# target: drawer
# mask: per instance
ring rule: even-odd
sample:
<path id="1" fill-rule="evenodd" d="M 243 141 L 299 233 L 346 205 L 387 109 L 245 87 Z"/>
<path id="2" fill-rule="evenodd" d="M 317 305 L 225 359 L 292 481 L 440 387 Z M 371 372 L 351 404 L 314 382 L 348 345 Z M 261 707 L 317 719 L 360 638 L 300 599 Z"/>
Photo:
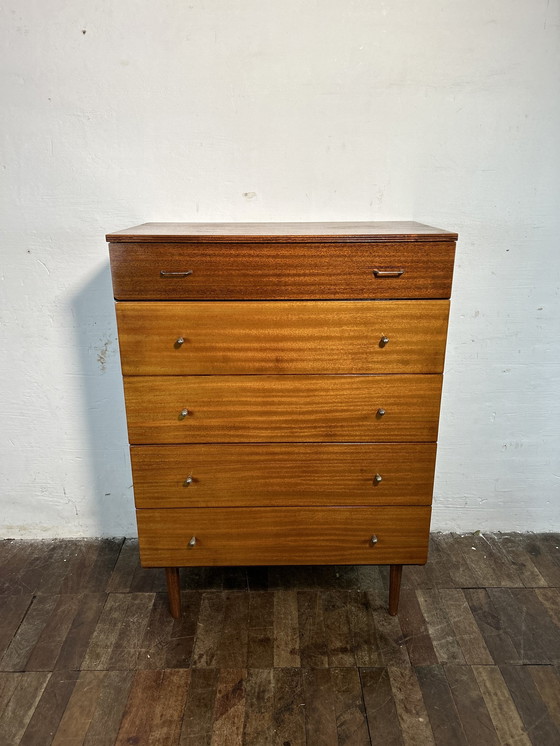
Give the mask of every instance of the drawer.
<path id="1" fill-rule="evenodd" d="M 431 505 L 436 449 L 436 444 L 308 444 L 266 444 L 135 446 L 131 447 L 131 456 L 136 508 L 152 508 L 263 506 L 388 505 Z"/>
<path id="2" fill-rule="evenodd" d="M 341 376 L 286 376 L 125 376 L 124 382 L 129 438 L 131 444 L 242 442 L 335 442 L 436 441 L 442 380 L 441 375 Z"/>
<path id="3" fill-rule="evenodd" d="M 443 370 L 449 304 L 447 300 L 417 301 L 344 301 L 170 302 L 129 302 L 116 304 L 123 373 L 128 375 L 195 374 L 240 374 L 437 373 Z"/>
<path id="4" fill-rule="evenodd" d="M 431 298 L 450 298 L 455 245 L 454 241 L 401 242 L 373 243 L 348 242 L 344 243 L 207 243 L 110 243 L 110 255 L 114 295 L 118 300 L 193 299 L 256 299 Z"/>
<path id="5" fill-rule="evenodd" d="M 429 536 L 430 507 L 331 508 L 226 508 L 154 509 L 137 510 L 137 516 L 141 561 L 144 566 L 270 565 L 331 564 L 421 564 L 426 562 Z M 196 540 L 195 547 L 188 547 L 193 536 Z M 377 536 L 377 543 L 371 544 L 372 535 Z"/>

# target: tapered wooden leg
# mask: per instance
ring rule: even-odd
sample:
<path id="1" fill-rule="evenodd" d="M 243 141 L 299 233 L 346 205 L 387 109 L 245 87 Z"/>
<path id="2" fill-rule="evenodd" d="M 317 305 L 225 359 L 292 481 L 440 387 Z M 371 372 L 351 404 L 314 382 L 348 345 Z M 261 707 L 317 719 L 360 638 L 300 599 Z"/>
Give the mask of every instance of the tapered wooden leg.
<path id="1" fill-rule="evenodd" d="M 390 565 L 390 575 L 389 598 L 389 614 L 395 616 L 398 611 L 399 599 L 403 565 L 402 564 Z"/>
<path id="2" fill-rule="evenodd" d="M 179 574 L 179 568 L 175 567 L 165 567 L 167 587 L 169 608 L 172 617 L 176 619 L 181 616 L 181 600 Z"/>

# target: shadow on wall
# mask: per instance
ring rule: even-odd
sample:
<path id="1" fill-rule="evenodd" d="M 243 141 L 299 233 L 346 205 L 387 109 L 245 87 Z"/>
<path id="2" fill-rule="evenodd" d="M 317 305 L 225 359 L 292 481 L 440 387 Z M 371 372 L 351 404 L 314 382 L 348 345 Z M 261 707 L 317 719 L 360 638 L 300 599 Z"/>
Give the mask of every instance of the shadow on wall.
<path id="1" fill-rule="evenodd" d="M 79 356 L 79 368 L 83 382 L 82 388 L 84 421 L 83 431 L 88 441 L 89 473 L 91 478 L 81 491 L 89 503 L 82 506 L 84 520 L 89 515 L 89 521 L 95 525 L 97 536 L 136 536 L 136 529 L 123 393 L 110 269 L 108 261 L 83 287 L 71 300 L 71 308 L 74 318 L 74 327 L 77 337 L 75 347 Z"/>

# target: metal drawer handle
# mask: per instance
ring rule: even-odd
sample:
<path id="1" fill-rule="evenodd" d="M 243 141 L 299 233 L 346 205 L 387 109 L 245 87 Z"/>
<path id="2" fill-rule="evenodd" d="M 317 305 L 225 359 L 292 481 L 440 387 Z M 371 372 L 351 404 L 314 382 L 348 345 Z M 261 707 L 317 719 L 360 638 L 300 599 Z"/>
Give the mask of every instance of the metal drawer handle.
<path id="1" fill-rule="evenodd" d="M 388 337 L 384 335 L 380 338 L 379 345 L 381 347 L 385 347 L 389 342 L 390 341 Z"/>
<path id="2" fill-rule="evenodd" d="M 184 487 L 188 487 L 189 485 L 193 483 L 193 477 L 191 476 L 189 476 L 184 480 L 183 485 Z"/>
<path id="3" fill-rule="evenodd" d="M 381 417 L 385 415 L 386 414 L 386 410 L 382 408 L 379 408 L 376 413 L 377 416 Z"/>
<path id="4" fill-rule="evenodd" d="M 174 345 L 177 347 L 179 347 L 184 344 L 185 341 L 183 337 L 179 337 L 175 342 Z"/>
<path id="5" fill-rule="evenodd" d="M 193 548 L 196 546 L 197 542 L 197 540 L 195 536 L 194 536 L 189 540 L 188 545 L 189 548 Z"/>
<path id="6" fill-rule="evenodd" d="M 184 271 L 180 272 L 170 272 L 162 270 L 160 272 L 160 276 L 163 277 L 185 277 L 193 274 L 193 270 Z"/>
<path id="7" fill-rule="evenodd" d="M 378 473 L 376 473 L 373 479 L 373 480 L 375 484 L 379 484 L 383 479 L 383 477 Z"/>
<path id="8" fill-rule="evenodd" d="M 180 411 L 179 416 L 180 419 L 183 419 L 189 415 L 189 410 L 186 408 L 185 408 Z"/>
<path id="9" fill-rule="evenodd" d="M 391 270 L 387 269 L 386 270 L 378 269 L 373 269 L 373 276 L 380 278 L 384 278 L 399 277 L 403 275 L 405 271 L 404 269 L 395 269 Z"/>
<path id="10" fill-rule="evenodd" d="M 377 535 L 373 534 L 371 537 L 370 541 L 371 545 L 374 545 L 378 543 L 378 539 Z"/>

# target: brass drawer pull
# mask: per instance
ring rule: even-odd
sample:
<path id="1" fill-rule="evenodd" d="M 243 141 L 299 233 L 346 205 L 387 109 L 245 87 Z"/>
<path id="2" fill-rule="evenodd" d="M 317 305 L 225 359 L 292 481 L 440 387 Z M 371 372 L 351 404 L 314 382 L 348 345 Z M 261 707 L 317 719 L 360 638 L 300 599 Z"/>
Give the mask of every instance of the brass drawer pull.
<path id="1" fill-rule="evenodd" d="M 376 473 L 373 479 L 374 483 L 375 484 L 379 484 L 383 479 L 383 477 L 378 473 Z"/>
<path id="2" fill-rule="evenodd" d="M 193 270 L 189 270 L 181 272 L 170 272 L 162 270 L 160 272 L 160 276 L 163 277 L 185 277 L 193 274 Z"/>
<path id="3" fill-rule="evenodd" d="M 371 545 L 374 545 L 378 543 L 378 539 L 377 535 L 373 534 L 371 537 L 370 541 Z"/>
<path id="4" fill-rule="evenodd" d="M 386 270 L 378 269 L 373 269 L 373 276 L 380 278 L 398 278 L 404 274 L 405 270 L 401 269 L 395 269 L 391 270 L 387 269 Z"/>
<path id="5" fill-rule="evenodd" d="M 188 545 L 189 548 L 193 548 L 196 546 L 197 542 L 197 540 L 195 536 L 194 536 L 189 540 Z"/>

